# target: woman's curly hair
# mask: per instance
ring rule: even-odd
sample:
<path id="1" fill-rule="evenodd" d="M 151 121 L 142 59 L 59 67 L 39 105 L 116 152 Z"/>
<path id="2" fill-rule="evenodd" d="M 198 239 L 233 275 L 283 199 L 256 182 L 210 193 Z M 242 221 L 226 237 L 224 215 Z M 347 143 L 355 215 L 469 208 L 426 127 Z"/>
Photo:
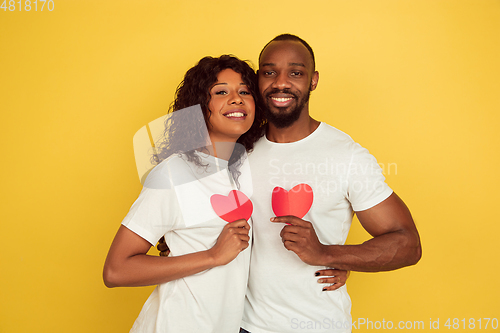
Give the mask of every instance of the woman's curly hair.
<path id="1" fill-rule="evenodd" d="M 153 157 L 153 162 L 158 163 L 174 154 L 183 155 L 189 161 L 199 166 L 204 166 L 199 155 L 193 150 L 193 142 L 206 142 L 206 130 L 209 126 L 211 114 L 209 107 L 211 98 L 210 89 L 217 81 L 218 74 L 225 69 L 231 69 L 241 75 L 243 81 L 247 86 L 255 101 L 255 118 L 250 130 L 240 136 L 237 142 L 241 145 L 236 145 L 229 162 L 229 169 L 236 181 L 240 173 L 237 168 L 243 163 L 242 159 L 245 151 L 252 151 L 255 142 L 264 134 L 265 119 L 263 114 L 262 101 L 258 89 L 257 75 L 247 62 L 243 61 L 232 55 L 223 55 L 217 58 L 208 56 L 203 58 L 193 67 L 186 72 L 183 80 L 177 88 L 174 101 L 169 109 L 169 113 L 199 104 L 203 112 L 204 122 L 199 119 L 190 118 L 187 114 L 179 114 L 174 117 L 166 117 L 164 139 L 157 148 L 157 153 Z"/>

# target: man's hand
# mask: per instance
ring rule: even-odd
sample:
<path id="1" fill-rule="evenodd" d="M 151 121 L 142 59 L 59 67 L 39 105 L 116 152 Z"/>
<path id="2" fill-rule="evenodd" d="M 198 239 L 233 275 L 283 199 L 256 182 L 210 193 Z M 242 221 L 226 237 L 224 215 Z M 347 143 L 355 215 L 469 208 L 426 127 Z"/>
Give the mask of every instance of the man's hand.
<path id="1" fill-rule="evenodd" d="M 321 265 L 321 258 L 325 253 L 326 249 L 326 245 L 321 244 L 311 223 L 294 216 L 284 216 L 278 217 L 271 218 L 271 222 L 278 223 L 286 223 L 280 234 L 285 248 L 295 253 L 301 260 L 307 264 L 317 266 Z"/>

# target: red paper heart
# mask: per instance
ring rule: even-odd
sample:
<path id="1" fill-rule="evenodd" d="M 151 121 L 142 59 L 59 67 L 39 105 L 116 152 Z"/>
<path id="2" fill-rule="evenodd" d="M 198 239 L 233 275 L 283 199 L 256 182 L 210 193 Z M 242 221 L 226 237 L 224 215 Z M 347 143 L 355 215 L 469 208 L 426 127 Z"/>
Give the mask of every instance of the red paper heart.
<path id="1" fill-rule="evenodd" d="M 276 216 L 283 216 L 292 215 L 302 219 L 312 206 L 313 198 L 313 192 L 311 187 L 307 184 L 298 184 L 289 191 L 286 190 L 280 187 L 274 187 L 272 195 L 272 209 Z"/>
<path id="2" fill-rule="evenodd" d="M 212 207 L 218 216 L 227 222 L 233 222 L 242 219 L 248 220 L 252 214 L 253 210 L 253 205 L 249 198 L 242 192 L 237 190 L 233 190 L 229 192 L 228 196 L 217 194 L 212 195 L 210 199 Z"/>

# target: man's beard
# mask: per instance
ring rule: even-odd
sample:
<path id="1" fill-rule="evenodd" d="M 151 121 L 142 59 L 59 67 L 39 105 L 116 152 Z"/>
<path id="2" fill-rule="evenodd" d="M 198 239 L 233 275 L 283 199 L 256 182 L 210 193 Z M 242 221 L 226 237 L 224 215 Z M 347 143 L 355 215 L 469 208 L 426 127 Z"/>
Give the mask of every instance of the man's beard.
<path id="1" fill-rule="evenodd" d="M 294 122 L 298 120 L 305 105 L 309 100 L 311 90 L 300 100 L 297 95 L 293 93 L 288 89 L 281 90 L 277 89 L 274 89 L 266 94 L 265 102 L 266 106 L 265 111 L 265 115 L 268 121 L 278 128 L 285 128 L 291 126 Z M 293 96 L 297 103 L 289 112 L 286 111 L 288 107 L 280 107 L 272 106 L 270 100 L 269 96 L 278 93 L 285 93 Z M 270 111 L 271 107 L 272 107 L 278 110 L 278 112 L 274 113 Z"/>

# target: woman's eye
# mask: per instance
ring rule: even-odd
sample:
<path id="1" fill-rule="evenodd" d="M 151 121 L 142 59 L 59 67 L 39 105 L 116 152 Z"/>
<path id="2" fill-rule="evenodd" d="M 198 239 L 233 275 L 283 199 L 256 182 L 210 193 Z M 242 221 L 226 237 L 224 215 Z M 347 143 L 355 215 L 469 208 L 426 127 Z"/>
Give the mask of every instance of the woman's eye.
<path id="1" fill-rule="evenodd" d="M 217 91 L 213 94 L 218 95 L 224 95 L 228 93 L 225 91 Z"/>
<path id="2" fill-rule="evenodd" d="M 252 94 L 248 91 L 241 91 L 240 93 L 244 95 L 250 95 Z"/>

